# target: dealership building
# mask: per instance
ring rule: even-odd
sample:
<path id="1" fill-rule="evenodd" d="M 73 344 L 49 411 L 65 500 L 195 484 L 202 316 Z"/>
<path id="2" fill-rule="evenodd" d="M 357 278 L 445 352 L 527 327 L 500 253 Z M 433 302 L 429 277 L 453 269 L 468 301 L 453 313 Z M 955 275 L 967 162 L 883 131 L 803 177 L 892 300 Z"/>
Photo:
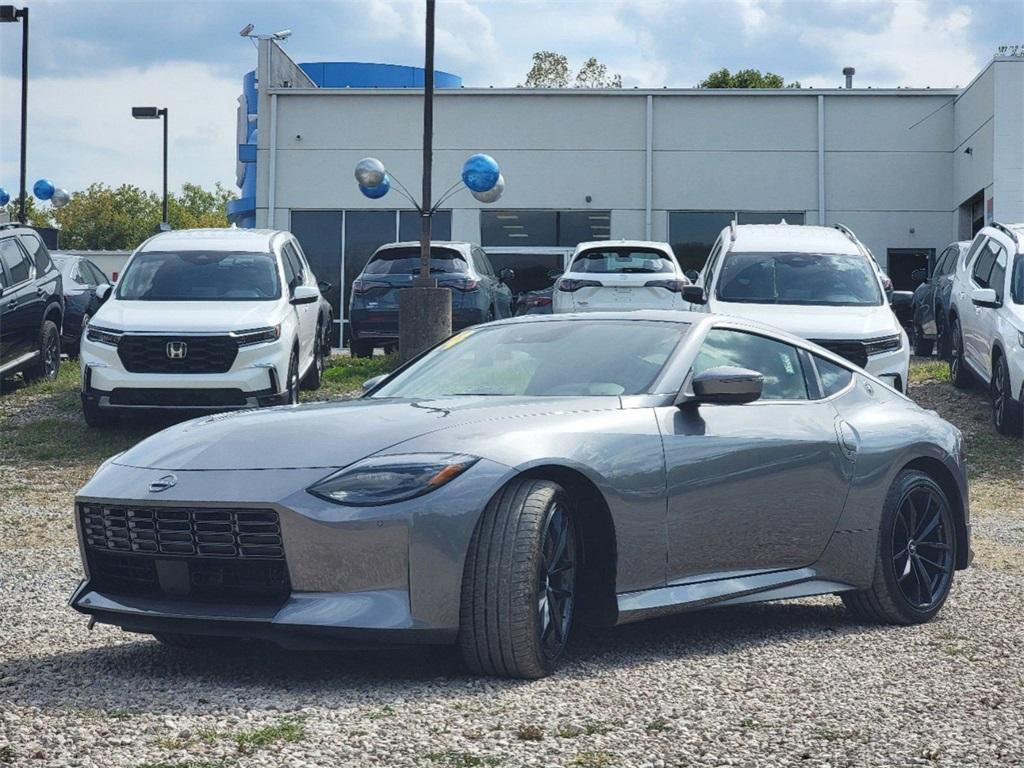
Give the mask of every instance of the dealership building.
<path id="1" fill-rule="evenodd" d="M 700 266 L 718 232 L 729 223 L 845 224 L 871 249 L 899 287 L 912 287 L 910 273 L 952 240 L 969 239 L 986 221 L 1024 222 L 1024 57 L 994 57 L 964 89 L 856 88 L 771 90 L 463 88 L 457 76 L 438 72 L 434 112 L 434 198 L 457 180 L 465 157 L 483 151 L 498 160 L 508 187 L 498 203 L 480 204 L 466 191 L 452 196 L 434 222 L 435 239 L 470 240 L 496 252 L 572 246 L 583 240 L 631 238 L 668 241 L 685 268 Z M 243 194 L 228 210 L 237 225 L 289 229 L 298 236 L 319 277 L 336 285 L 331 297 L 342 324 L 349 286 L 375 248 L 387 241 L 418 238 L 417 214 L 395 189 L 377 201 L 361 195 L 352 173 L 358 159 L 377 156 L 410 190 L 420 190 L 423 70 L 386 65 L 333 63 L 295 64 L 273 40 L 260 40 L 258 69 L 245 78 L 239 110 L 238 182 Z"/>

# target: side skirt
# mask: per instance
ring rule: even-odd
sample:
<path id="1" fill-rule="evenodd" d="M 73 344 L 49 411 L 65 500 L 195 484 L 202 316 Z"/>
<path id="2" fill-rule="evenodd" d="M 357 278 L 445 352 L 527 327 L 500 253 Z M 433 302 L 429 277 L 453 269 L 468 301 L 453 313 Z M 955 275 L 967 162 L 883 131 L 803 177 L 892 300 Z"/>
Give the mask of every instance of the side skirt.
<path id="1" fill-rule="evenodd" d="M 822 594 L 829 594 L 857 589 L 854 585 L 821 578 L 816 568 L 806 567 L 725 579 L 664 587 L 621 594 L 617 596 L 619 614 L 617 623 L 621 624 L 700 608 L 803 597 Z"/>

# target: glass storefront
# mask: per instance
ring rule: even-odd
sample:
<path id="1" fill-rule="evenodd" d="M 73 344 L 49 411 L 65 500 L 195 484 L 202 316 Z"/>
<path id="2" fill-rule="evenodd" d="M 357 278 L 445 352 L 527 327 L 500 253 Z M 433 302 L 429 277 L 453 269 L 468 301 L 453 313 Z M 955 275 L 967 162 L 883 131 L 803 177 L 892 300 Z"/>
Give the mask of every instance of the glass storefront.
<path id="1" fill-rule="evenodd" d="M 579 242 L 608 239 L 610 235 L 610 211 L 590 210 L 572 211 L 519 209 L 497 210 L 486 209 L 480 211 L 481 246 L 486 247 L 550 247 L 554 246 L 575 247 Z"/>

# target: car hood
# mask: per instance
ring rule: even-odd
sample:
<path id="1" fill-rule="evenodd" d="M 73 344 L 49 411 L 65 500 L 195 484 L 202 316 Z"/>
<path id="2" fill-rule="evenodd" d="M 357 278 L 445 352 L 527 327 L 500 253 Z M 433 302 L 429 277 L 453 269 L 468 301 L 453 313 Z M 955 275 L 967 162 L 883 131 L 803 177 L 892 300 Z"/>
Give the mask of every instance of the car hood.
<path id="1" fill-rule="evenodd" d="M 888 305 L 861 307 L 750 304 L 731 302 L 715 302 L 713 311 L 769 324 L 805 339 L 866 339 L 895 334 L 900 332 L 899 322 Z"/>
<path id="2" fill-rule="evenodd" d="M 112 460 L 116 465 L 165 470 L 217 470 L 317 468 L 338 468 L 425 434 L 473 423 L 496 422 L 555 413 L 617 409 L 621 406 L 618 397 L 540 398 L 484 397 L 463 397 L 425 401 L 381 399 L 282 407 L 215 415 L 178 424 L 151 436 Z M 504 430 L 498 423 L 494 429 Z"/>
<path id="3" fill-rule="evenodd" d="M 276 301 L 133 301 L 110 299 L 102 305 L 92 320 L 93 325 L 120 331 L 163 332 L 225 332 L 251 329 L 275 324 L 279 321 L 273 318 L 277 305 Z"/>

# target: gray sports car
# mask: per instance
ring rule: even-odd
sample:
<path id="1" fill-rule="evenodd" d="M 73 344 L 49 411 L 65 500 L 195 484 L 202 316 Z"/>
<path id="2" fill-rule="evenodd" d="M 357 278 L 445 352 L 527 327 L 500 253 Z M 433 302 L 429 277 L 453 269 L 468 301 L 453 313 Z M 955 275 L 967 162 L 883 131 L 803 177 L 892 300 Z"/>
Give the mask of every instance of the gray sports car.
<path id="1" fill-rule="evenodd" d="M 575 624 L 612 625 L 694 608 L 836 593 L 857 618 L 899 624 L 926 622 L 942 608 L 955 573 L 971 562 L 967 482 L 961 434 L 954 427 L 843 359 L 798 337 L 737 319 L 681 311 L 515 317 L 461 332 L 367 389 L 361 400 L 211 416 L 171 427 L 106 462 L 77 496 L 76 520 L 87 577 L 71 597 L 73 608 L 131 632 L 151 633 L 167 644 L 199 647 L 212 636 L 262 638 L 295 648 L 408 643 L 458 643 L 470 668 L 478 673 L 536 679 L 555 668 Z"/>

